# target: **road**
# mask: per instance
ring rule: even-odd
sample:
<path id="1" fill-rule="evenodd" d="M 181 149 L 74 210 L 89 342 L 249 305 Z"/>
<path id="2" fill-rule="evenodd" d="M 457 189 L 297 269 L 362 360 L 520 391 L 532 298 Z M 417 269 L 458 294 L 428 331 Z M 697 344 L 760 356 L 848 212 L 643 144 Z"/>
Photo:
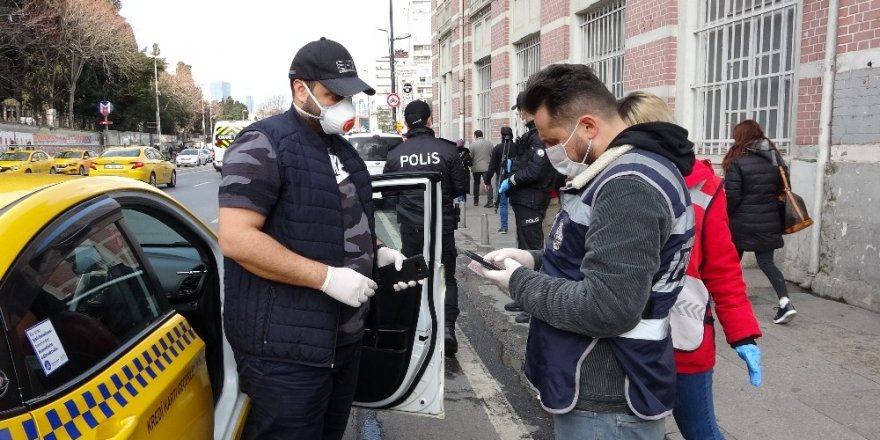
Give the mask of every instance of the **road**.
<path id="1" fill-rule="evenodd" d="M 352 412 L 345 440 L 479 439 L 520 440 L 529 439 L 544 440 L 553 438 L 550 419 L 520 381 L 518 369 L 505 354 L 504 344 L 523 342 L 518 338 L 511 340 L 494 337 L 487 327 L 491 323 L 485 318 L 488 311 L 471 300 L 474 295 L 481 296 L 478 282 L 465 274 L 461 274 L 460 290 L 459 351 L 457 355 L 446 359 L 445 418 L 441 419 L 408 415 L 390 412 L 356 409 Z M 179 201 L 216 231 L 217 225 L 217 191 L 221 176 L 209 166 L 178 169 L 178 185 L 174 188 L 165 188 L 164 191 Z M 526 329 L 525 325 L 513 324 L 521 335 Z"/>

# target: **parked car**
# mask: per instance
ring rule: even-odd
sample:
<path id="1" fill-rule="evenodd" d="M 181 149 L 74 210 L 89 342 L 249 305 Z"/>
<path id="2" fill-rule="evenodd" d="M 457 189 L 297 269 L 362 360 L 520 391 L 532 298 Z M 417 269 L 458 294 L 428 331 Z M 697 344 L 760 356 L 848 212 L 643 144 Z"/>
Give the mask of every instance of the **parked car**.
<path id="1" fill-rule="evenodd" d="M 0 173 L 8 174 L 19 173 L 25 174 L 36 173 L 44 173 L 55 174 L 54 159 L 43 151 L 29 148 L 9 147 L 6 152 L 0 154 Z"/>
<path id="2" fill-rule="evenodd" d="M 69 149 L 61 152 L 55 156 L 55 169 L 58 174 L 71 174 L 88 175 L 92 161 L 97 155 L 90 151 L 82 149 Z"/>
<path id="3" fill-rule="evenodd" d="M 185 149 L 178 153 L 176 160 L 176 164 L 178 167 L 183 166 L 198 166 L 202 164 L 202 158 L 198 150 L 194 149 Z"/>
<path id="4" fill-rule="evenodd" d="M 374 134 L 364 133 L 362 134 L 353 134 L 344 136 L 355 148 L 360 156 L 366 163 L 368 171 L 371 175 L 377 175 L 382 174 L 389 151 L 404 141 L 402 137 L 396 134 Z"/>
<path id="5" fill-rule="evenodd" d="M 168 187 L 176 187 L 176 171 L 174 165 L 164 159 L 159 151 L 154 148 L 145 146 L 127 146 L 125 147 L 113 147 L 106 150 L 97 158 L 93 161 L 90 174 L 94 176 L 116 176 L 127 177 L 145 182 L 154 186 L 165 183 Z"/>
<path id="6" fill-rule="evenodd" d="M 196 150 L 198 153 L 200 160 L 200 165 L 203 165 L 212 162 L 211 154 L 210 150 L 201 148 Z"/>
<path id="7" fill-rule="evenodd" d="M 0 341 L 0 438 L 31 438 L 232 439 L 240 430 L 250 404 L 240 391 L 235 362 L 221 325 L 223 258 L 213 231 L 178 202 L 160 190 L 132 179 L 89 177 L 89 182 L 58 176 L 0 176 L 0 235 L 5 239 L 0 251 L 0 312 L 6 327 Z M 430 268 L 425 285 L 394 293 L 390 283 L 377 278 L 379 287 L 370 304 L 355 402 L 360 407 L 443 416 L 443 267 L 439 264 L 440 204 L 426 206 L 424 223 L 429 234 L 423 251 Z M 429 200 L 439 200 L 440 182 L 434 174 L 383 175 L 374 179 L 374 190 L 423 190 Z M 394 208 L 375 212 L 378 237 L 392 247 L 401 245 Z"/>

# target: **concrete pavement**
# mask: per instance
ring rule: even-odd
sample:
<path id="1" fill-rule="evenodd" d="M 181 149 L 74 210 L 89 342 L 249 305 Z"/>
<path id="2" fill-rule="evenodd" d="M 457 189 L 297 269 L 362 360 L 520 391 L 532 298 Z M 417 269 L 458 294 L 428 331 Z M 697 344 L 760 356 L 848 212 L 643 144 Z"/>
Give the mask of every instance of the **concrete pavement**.
<path id="1" fill-rule="evenodd" d="M 817 297 L 790 283 L 788 287 L 798 315 L 791 323 L 781 326 L 772 323 L 776 296 L 768 281 L 756 267 L 745 267 L 744 275 L 749 286 L 749 294 L 764 335 L 757 342 L 762 351 L 763 385 L 759 390 L 750 386 L 745 364 L 725 342 L 721 333 L 716 340 L 718 354 L 714 377 L 714 391 L 717 419 L 727 439 L 793 439 L 880 439 L 880 343 L 880 316 L 873 312 Z M 511 368 L 521 370 L 528 325 L 513 322 L 514 314 L 505 312 L 502 307 L 510 298 L 466 269 L 467 257 L 460 256 L 456 270 L 463 290 L 485 319 L 489 331 L 503 343 L 501 358 Z M 490 208 L 474 207 L 469 196 L 465 214 L 467 226 L 459 229 L 456 234 L 459 250 L 469 249 L 482 254 L 500 247 L 515 247 L 515 220 L 513 212 L 509 212 L 510 234 L 498 234 L 499 216 Z M 481 245 L 481 216 L 488 213 L 489 245 Z M 667 421 L 667 439 L 682 439 L 674 422 L 671 417 Z"/>

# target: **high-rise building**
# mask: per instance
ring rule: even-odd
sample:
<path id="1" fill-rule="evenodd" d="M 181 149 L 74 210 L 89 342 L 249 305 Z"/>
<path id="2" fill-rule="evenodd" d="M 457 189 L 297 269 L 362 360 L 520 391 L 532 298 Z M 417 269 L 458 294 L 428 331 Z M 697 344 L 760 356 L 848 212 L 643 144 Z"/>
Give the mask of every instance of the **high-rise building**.
<path id="1" fill-rule="evenodd" d="M 244 103 L 246 106 L 248 110 L 249 117 L 251 116 L 249 115 L 254 115 L 254 100 L 253 96 L 249 95 L 248 95 L 243 99 L 245 99 Z"/>
<path id="2" fill-rule="evenodd" d="M 220 101 L 225 99 L 231 96 L 231 87 L 230 82 L 220 81 L 210 83 L 210 89 L 211 99 L 215 101 Z"/>

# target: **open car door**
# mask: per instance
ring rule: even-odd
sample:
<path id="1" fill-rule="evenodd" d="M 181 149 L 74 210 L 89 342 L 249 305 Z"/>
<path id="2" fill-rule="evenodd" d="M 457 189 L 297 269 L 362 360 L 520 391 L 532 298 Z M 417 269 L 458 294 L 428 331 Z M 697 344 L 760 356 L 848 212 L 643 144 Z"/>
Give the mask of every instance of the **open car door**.
<path id="1" fill-rule="evenodd" d="M 423 284 L 396 293 L 389 282 L 376 278 L 379 288 L 370 302 L 370 310 L 366 321 L 358 384 L 353 405 L 360 407 L 429 415 L 442 418 L 444 414 L 443 396 L 444 390 L 444 337 L 443 330 L 445 286 L 441 261 L 441 241 L 442 215 L 439 173 L 400 173 L 373 176 L 376 233 L 379 239 L 393 249 L 402 249 L 403 244 L 397 212 L 397 195 L 403 191 L 420 192 L 424 198 L 424 235 L 421 252 L 428 265 L 428 277 Z"/>

